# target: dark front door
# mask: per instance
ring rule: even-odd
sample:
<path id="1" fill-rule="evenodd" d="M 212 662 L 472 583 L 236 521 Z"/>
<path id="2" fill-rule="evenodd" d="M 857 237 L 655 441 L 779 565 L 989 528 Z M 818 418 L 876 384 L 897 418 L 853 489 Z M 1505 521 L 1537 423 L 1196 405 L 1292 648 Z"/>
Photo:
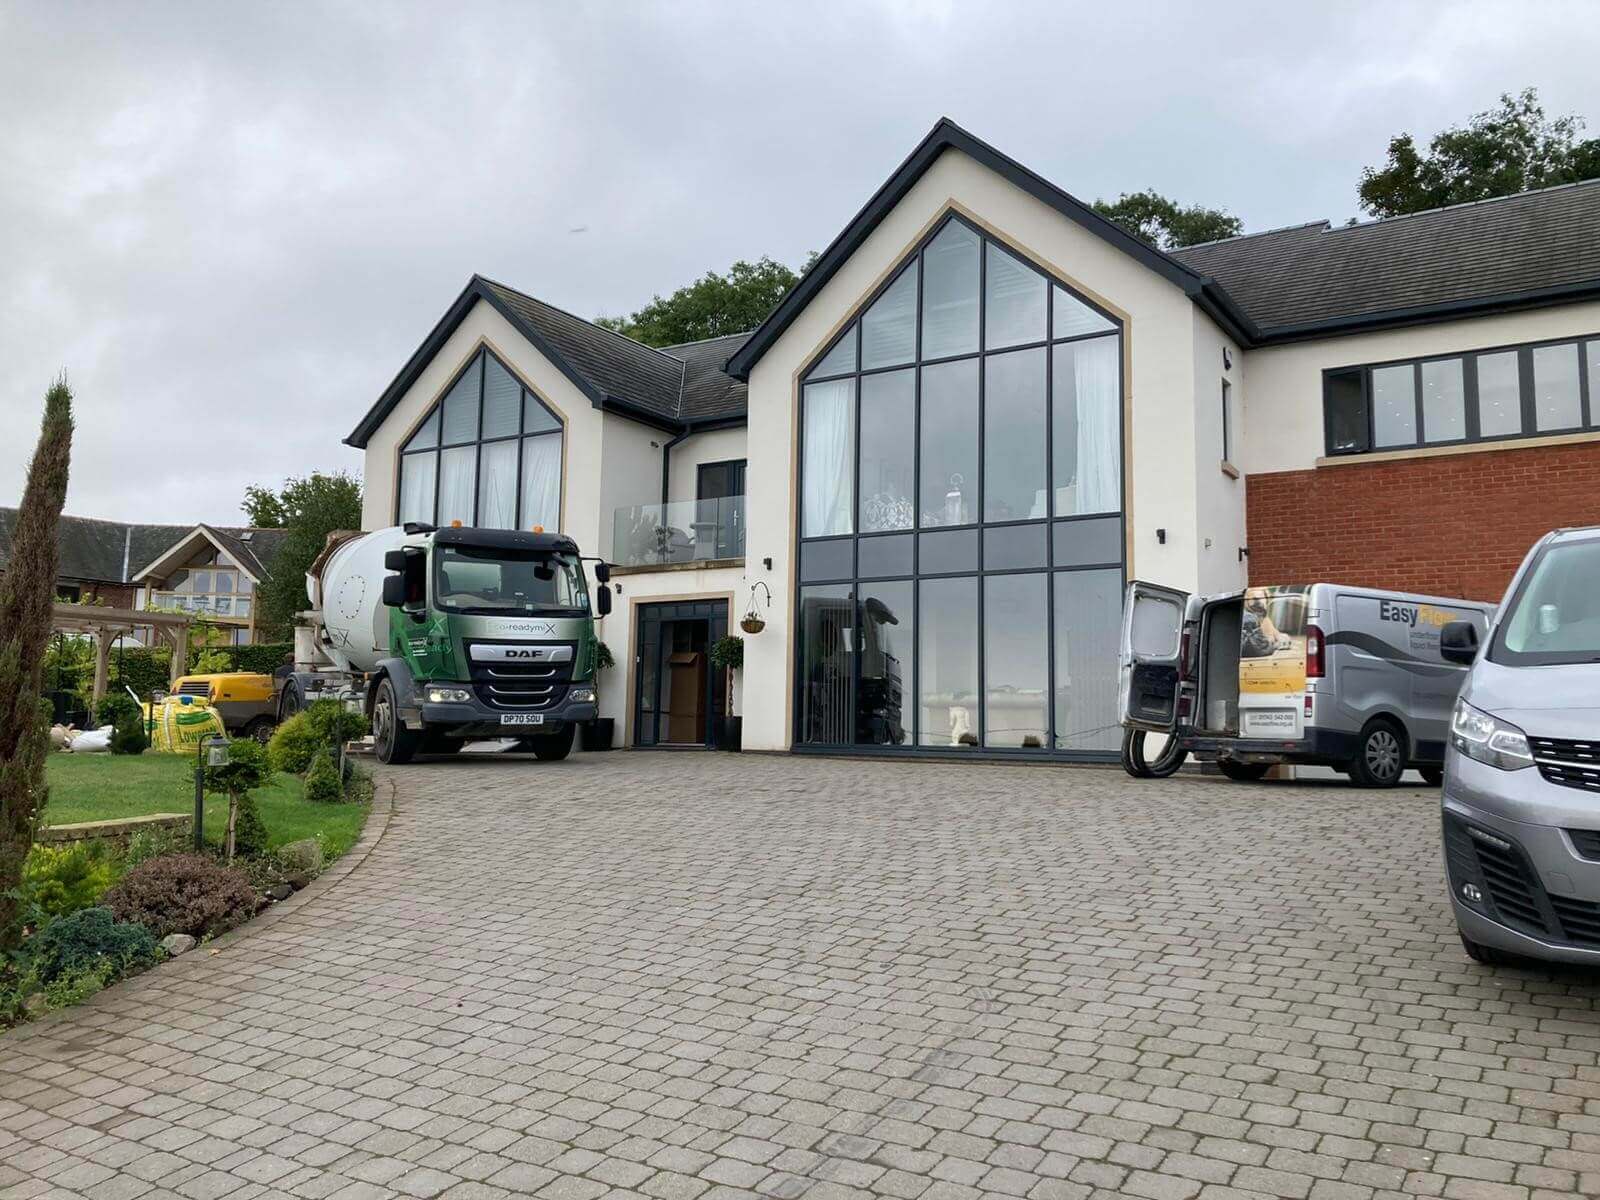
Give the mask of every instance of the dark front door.
<path id="1" fill-rule="evenodd" d="M 635 745 L 643 747 L 662 745 L 713 745 L 727 704 L 725 673 L 710 666 L 709 648 L 728 632 L 727 600 L 643 604 L 637 610 Z"/>
<path id="2" fill-rule="evenodd" d="M 701 464 L 698 469 L 696 526 L 697 544 L 715 548 L 706 553 L 697 553 L 697 557 L 722 559 L 742 557 L 744 553 L 743 500 L 745 488 L 746 460 L 730 460 L 721 462 Z"/>

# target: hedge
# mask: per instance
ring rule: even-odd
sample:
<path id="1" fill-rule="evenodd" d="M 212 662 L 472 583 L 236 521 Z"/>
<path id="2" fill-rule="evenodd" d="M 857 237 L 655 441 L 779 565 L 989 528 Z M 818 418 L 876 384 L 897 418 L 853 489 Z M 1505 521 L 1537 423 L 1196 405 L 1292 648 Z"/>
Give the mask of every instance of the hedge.
<path id="1" fill-rule="evenodd" d="M 169 668 L 171 653 L 167 647 L 127 647 L 113 650 L 110 656 L 110 683 L 119 691 L 124 684 L 130 687 L 142 698 L 148 699 L 153 690 L 166 690 L 169 686 Z M 265 643 L 252 645 L 212 647 L 209 651 L 223 655 L 229 660 L 229 670 L 270 674 L 284 663 L 293 650 L 293 643 Z M 188 662 L 190 673 L 204 648 L 190 647 Z"/>

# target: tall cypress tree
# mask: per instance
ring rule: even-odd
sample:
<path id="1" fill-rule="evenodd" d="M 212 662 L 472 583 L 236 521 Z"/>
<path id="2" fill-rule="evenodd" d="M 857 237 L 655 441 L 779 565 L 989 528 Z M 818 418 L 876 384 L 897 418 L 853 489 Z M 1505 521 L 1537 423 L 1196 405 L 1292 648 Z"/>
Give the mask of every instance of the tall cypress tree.
<path id="1" fill-rule="evenodd" d="M 58 555 L 57 528 L 67 489 L 73 427 L 72 396 L 63 376 L 47 392 L 40 437 L 31 462 L 12 537 L 12 555 L 0 583 L 0 949 L 12 948 L 22 936 L 16 896 L 23 866 L 46 802 L 45 760 L 49 750 L 48 729 L 40 708 L 43 662 L 51 630 Z"/>

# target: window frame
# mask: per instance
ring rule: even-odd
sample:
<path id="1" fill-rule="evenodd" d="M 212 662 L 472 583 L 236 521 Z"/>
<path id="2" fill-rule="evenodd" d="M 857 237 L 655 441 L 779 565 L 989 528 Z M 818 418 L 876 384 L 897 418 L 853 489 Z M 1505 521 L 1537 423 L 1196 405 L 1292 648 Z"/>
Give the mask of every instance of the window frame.
<path id="1" fill-rule="evenodd" d="M 858 607 L 866 590 L 894 582 L 911 583 L 914 660 L 906 691 L 911 711 L 904 744 L 840 743 L 804 742 L 805 648 L 798 627 L 792 654 L 791 745 L 795 752 L 890 756 L 1015 758 L 1102 762 L 1115 760 L 1115 750 L 1058 749 L 1056 719 L 1057 655 L 1055 620 L 1057 579 L 1063 572 L 1116 570 L 1126 587 L 1129 492 L 1127 385 L 1127 323 L 1018 246 L 975 225 L 959 213 L 948 209 L 889 269 L 877 286 L 852 307 L 834 334 L 820 344 L 795 373 L 796 445 L 793 603 L 798 614 L 807 588 L 844 585 Z M 1055 436 L 1056 413 L 1054 354 L 1056 347 L 1097 339 L 1114 339 L 1116 346 L 1115 406 L 1117 425 L 1118 506 L 1109 512 L 1057 514 Z M 1043 748 L 988 746 L 984 583 L 990 576 L 1040 574 L 1045 584 L 1046 744 Z M 995 521 L 984 521 L 986 386 L 984 365 L 990 358 L 1044 349 L 1044 516 Z M 975 748 L 941 748 L 921 745 L 922 629 L 921 597 L 923 581 L 971 577 L 976 581 L 978 682 Z M 977 478 L 970 522 L 953 525 L 923 525 L 921 507 L 923 370 L 928 367 L 966 360 L 977 361 Z M 864 533 L 859 529 L 861 382 L 868 375 L 907 370 L 913 371 L 913 524 L 908 528 Z M 850 532 L 806 537 L 803 522 L 806 479 L 805 392 L 808 385 L 847 379 L 855 381 L 851 478 L 853 527 Z M 979 238 L 978 337 L 974 351 L 923 358 L 925 250 L 954 221 Z M 997 347 L 988 346 L 987 281 L 990 243 L 1045 279 L 1044 339 Z M 912 358 L 891 365 L 862 368 L 862 318 L 909 269 L 917 278 Z M 1118 554 L 1113 561 L 1057 562 L 1057 529 L 1071 522 L 1116 521 Z M 1044 558 L 1034 566 L 985 568 L 985 530 L 1037 525 L 1043 533 Z M 925 573 L 921 570 L 922 538 L 971 530 L 978 542 L 977 559 L 971 569 Z M 912 538 L 910 572 L 862 576 L 861 546 L 873 538 Z M 826 542 L 847 544 L 848 574 L 806 577 L 802 568 L 806 546 Z M 1058 291 L 1102 318 L 1109 328 L 1056 337 Z M 858 728 L 861 677 L 860 616 L 856 612 L 848 697 L 850 730 Z M 847 337 L 856 339 L 855 369 L 813 375 Z"/>
<path id="2" fill-rule="evenodd" d="M 565 527 L 565 435 L 568 427 L 563 415 L 485 342 L 478 343 L 396 445 L 391 511 L 395 524 L 401 524 L 405 464 L 406 458 L 432 455 L 434 472 L 431 525 L 438 526 L 444 451 L 472 447 L 473 451 L 472 521 L 462 523 L 471 526 L 480 518 L 483 456 L 484 445 L 508 443 L 515 447 L 516 483 L 512 507 L 514 518 L 513 530 L 521 529 L 526 442 L 533 438 L 560 437 L 560 477 L 558 481 L 556 532 Z M 516 432 L 489 438 L 483 436 L 484 407 L 488 373 L 488 361 L 492 359 L 518 387 Z M 443 406 L 459 384 L 473 369 L 478 371 L 474 435 L 471 439 L 446 442 Z M 528 430 L 527 413 L 530 399 L 555 422 L 555 428 Z M 407 445 L 437 415 L 437 434 L 432 446 L 408 450 Z"/>
<path id="3" fill-rule="evenodd" d="M 1232 385 L 1230 380 L 1223 376 L 1220 381 L 1222 444 L 1221 462 L 1232 466 L 1232 431 L 1231 409 L 1232 403 Z"/>
<path id="4" fill-rule="evenodd" d="M 1532 341 L 1462 349 L 1443 353 L 1324 367 L 1321 372 L 1321 400 L 1323 411 L 1324 457 L 1347 458 L 1472 445 L 1509 444 L 1536 438 L 1562 437 L 1600 432 L 1600 381 L 1593 379 L 1589 368 L 1592 348 L 1600 352 L 1600 331 Z M 1579 396 L 1579 424 L 1551 429 L 1538 429 L 1534 352 L 1540 349 L 1569 346 L 1575 350 Z M 1373 371 L 1408 366 L 1413 370 L 1416 441 L 1386 446 L 1376 446 L 1372 378 Z M 1518 433 L 1482 434 L 1479 407 L 1479 360 L 1483 357 L 1515 352 L 1518 370 L 1518 408 L 1522 424 Z M 1450 439 L 1428 439 L 1424 411 L 1423 368 L 1426 364 L 1459 360 L 1462 367 L 1463 437 Z M 1355 449 L 1335 449 L 1333 436 L 1334 412 L 1329 396 L 1332 377 L 1359 373 L 1365 420 L 1365 445 Z"/>

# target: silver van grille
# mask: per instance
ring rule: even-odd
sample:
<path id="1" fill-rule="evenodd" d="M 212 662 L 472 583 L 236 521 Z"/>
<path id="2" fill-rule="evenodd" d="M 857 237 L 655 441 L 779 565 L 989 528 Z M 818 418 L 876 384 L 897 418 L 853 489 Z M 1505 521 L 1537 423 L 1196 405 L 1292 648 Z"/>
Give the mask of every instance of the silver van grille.
<path id="1" fill-rule="evenodd" d="M 1550 783 L 1600 793 L 1600 741 L 1530 737 L 1529 742 L 1541 776 Z"/>

